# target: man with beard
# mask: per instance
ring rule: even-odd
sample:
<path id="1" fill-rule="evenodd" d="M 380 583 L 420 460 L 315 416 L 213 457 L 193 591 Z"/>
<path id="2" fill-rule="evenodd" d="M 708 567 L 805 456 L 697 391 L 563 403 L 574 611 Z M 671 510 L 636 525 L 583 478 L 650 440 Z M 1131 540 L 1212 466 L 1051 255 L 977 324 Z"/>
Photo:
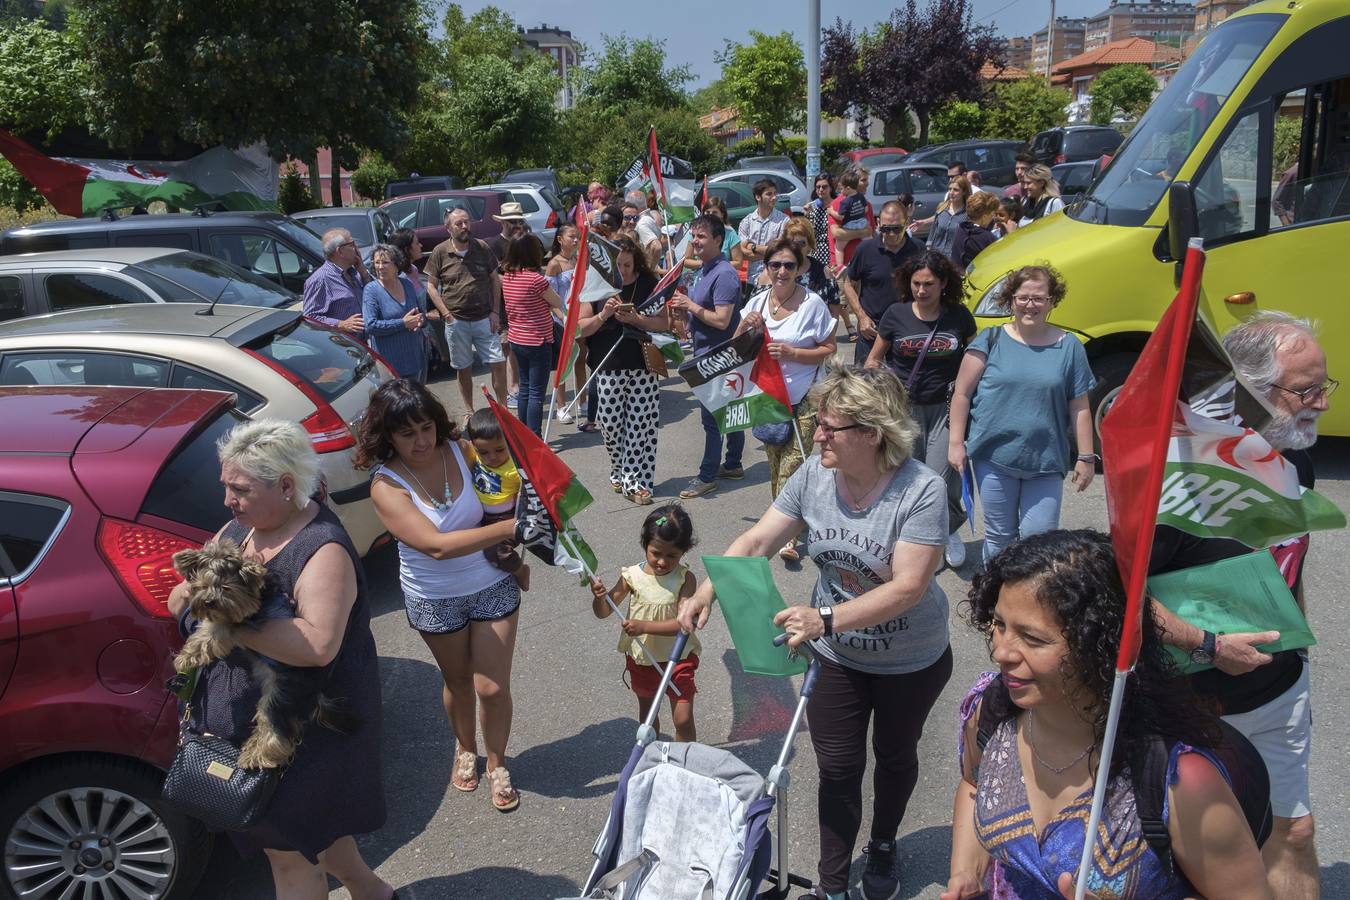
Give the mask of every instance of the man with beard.
<path id="1" fill-rule="evenodd" d="M 1254 743 L 1269 769 L 1274 827 L 1262 850 L 1271 891 L 1278 900 L 1302 900 L 1319 896 L 1319 876 L 1308 782 L 1311 720 L 1307 651 L 1293 650 L 1266 654 L 1257 648 L 1279 638 L 1276 631 L 1217 635 L 1192 625 L 1155 603 L 1151 607 L 1168 643 L 1185 650 L 1195 662 L 1214 665 L 1189 677 L 1198 695 L 1216 703 L 1222 716 Z M 1304 488 L 1314 487 L 1313 461 L 1307 450 L 1317 439 L 1317 423 L 1338 383 L 1329 379 L 1326 358 L 1309 321 L 1270 310 L 1255 315 L 1228 333 L 1223 342 L 1234 366 L 1254 390 L 1264 396 L 1276 414 L 1259 433 L 1293 465 Z M 1232 540 L 1195 537 L 1163 525 L 1157 529 L 1150 561 L 1150 574 L 1186 569 L 1251 552 L 1249 547 Z M 1301 576 L 1310 536 L 1305 534 L 1264 551 L 1273 553 L 1301 608 L 1304 604 Z"/>

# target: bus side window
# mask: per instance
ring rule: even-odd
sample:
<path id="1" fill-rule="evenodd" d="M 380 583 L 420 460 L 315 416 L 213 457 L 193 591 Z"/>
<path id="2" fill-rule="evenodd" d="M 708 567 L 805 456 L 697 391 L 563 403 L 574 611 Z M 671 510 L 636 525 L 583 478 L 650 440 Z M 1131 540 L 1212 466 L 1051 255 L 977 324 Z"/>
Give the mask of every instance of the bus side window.
<path id="1" fill-rule="evenodd" d="M 1201 173 L 1196 188 L 1197 209 L 1201 234 L 1208 243 L 1255 231 L 1256 226 L 1257 192 L 1257 177 L 1260 145 L 1259 134 L 1260 110 L 1254 110 L 1238 120 L 1215 156 L 1210 159 Z"/>
<path id="2" fill-rule="evenodd" d="M 1271 228 L 1276 229 L 1350 216 L 1350 76 L 1308 88 L 1304 94 L 1300 114 L 1283 119 L 1276 126 L 1274 177 L 1279 179 L 1272 192 Z M 1289 97 L 1281 110 L 1289 110 Z"/>

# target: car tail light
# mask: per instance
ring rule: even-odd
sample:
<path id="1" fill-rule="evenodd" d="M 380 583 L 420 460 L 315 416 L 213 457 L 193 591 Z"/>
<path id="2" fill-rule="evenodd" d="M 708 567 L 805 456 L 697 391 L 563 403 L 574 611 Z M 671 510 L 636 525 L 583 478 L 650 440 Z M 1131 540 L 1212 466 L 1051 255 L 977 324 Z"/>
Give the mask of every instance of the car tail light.
<path id="1" fill-rule="evenodd" d="M 556 210 L 550 209 L 549 215 L 546 222 L 545 228 L 556 228 L 558 224 L 558 216 Z"/>
<path id="2" fill-rule="evenodd" d="M 172 618 L 167 606 L 168 595 L 182 579 L 173 566 L 172 557 L 178 550 L 198 548 L 200 543 L 145 525 L 104 517 L 100 522 L 97 541 L 100 553 L 126 591 L 147 614 L 159 618 Z"/>
<path id="3" fill-rule="evenodd" d="M 300 425 L 308 432 L 316 452 L 324 453 L 352 448 L 356 442 L 345 422 L 332 406 L 306 381 L 280 363 L 252 349 L 244 348 L 244 352 L 266 365 L 291 383 L 316 406 L 316 411 L 300 421 Z"/>
<path id="4" fill-rule="evenodd" d="M 1065 153 L 1061 152 L 1056 155 L 1055 160 L 1055 164 L 1061 164 L 1067 162 L 1067 158 Z"/>

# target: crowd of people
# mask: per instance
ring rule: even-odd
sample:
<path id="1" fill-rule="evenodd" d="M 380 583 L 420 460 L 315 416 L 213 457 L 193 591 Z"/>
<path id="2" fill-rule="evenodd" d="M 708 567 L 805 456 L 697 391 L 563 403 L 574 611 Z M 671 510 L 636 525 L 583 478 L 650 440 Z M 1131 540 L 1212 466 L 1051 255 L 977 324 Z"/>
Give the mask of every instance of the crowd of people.
<path id="1" fill-rule="evenodd" d="M 675 330 L 696 355 L 751 329 L 767 334 L 793 408 L 784 441 L 767 440 L 769 507 L 723 554 L 810 559 L 819 571 L 809 604 L 790 606 L 774 619 L 794 647 L 810 642 L 821 671 L 806 711 L 818 770 L 819 879 L 808 897 L 844 900 L 864 815 L 863 774 L 874 766 L 861 898 L 898 897 L 897 834 L 920 776 L 919 741 L 953 672 L 949 602 L 936 573 L 965 564 L 963 478 L 978 491 L 983 521 L 982 552 L 964 609 L 994 663 L 962 701 L 949 880 L 942 898 L 1072 896 L 1125 611 L 1125 595 L 1109 540 L 1100 532 L 1059 529 L 1064 480 L 1085 491 L 1097 472 L 1088 396 L 1094 381 L 1081 343 L 1048 321 L 1071 287 L 1048 263 L 1012 272 L 997 301 L 1009 320 L 980 331 L 961 298 L 966 255 L 1052 211 L 1058 193 L 1045 168 L 1021 157 L 1016 195 L 997 199 L 954 163 L 947 198 L 920 240 L 903 197 L 872 211 L 860 189 L 866 173 L 819 177 L 804 218 L 785 217 L 768 180 L 754 185 L 757 207 L 731 232 L 723 204 L 709 199 L 691 226 L 688 256 L 674 259 L 653 202 L 639 194 L 613 205 L 602 185 L 591 186 L 595 227 L 617 243 L 621 289 L 579 311 L 584 353 L 574 379 L 577 426 L 599 426 L 612 490 L 645 507 L 640 562 L 590 582 L 595 616 L 622 615 L 621 655 L 642 716 L 658 701 L 659 671 L 681 630 L 691 635 L 668 692 L 676 739 L 693 741 L 699 630 L 707 625 L 716 594 L 684 561 L 695 544 L 695 507 L 655 498 L 661 381 L 642 352 L 646 335 Z M 479 725 L 490 803 L 505 813 L 522 803 L 508 768 L 512 712 L 511 673 L 521 597 L 532 579 L 512 542 L 521 477 L 493 413 L 474 407 L 472 363 L 485 363 L 496 398 L 540 433 L 558 344 L 555 328 L 577 263 L 578 230 L 562 226 L 548 253 L 507 208 L 498 245 L 472 238 L 464 210 L 449 210 L 449 239 L 431 250 L 422 289 L 415 234 L 375 247 L 369 274 L 345 231 L 322 236 L 328 261 L 305 285 L 305 314 L 369 341 L 400 376 L 378 388 L 361 422 L 355 463 L 371 472 L 374 509 L 396 543 L 406 617 L 440 667 L 443 707 L 455 739 L 450 785 L 468 793 L 480 787 Z M 1093 897 L 1311 898 L 1319 894 L 1308 772 L 1311 720 L 1306 652 L 1262 653 L 1271 632 L 1213 635 L 1153 602 L 1126 698 L 1105 817 L 1088 875 Z M 221 531 L 269 569 L 269 589 L 292 599 L 293 616 L 268 620 L 247 645 L 287 665 L 330 667 L 328 685 L 378 724 L 379 688 L 362 566 L 332 513 L 313 500 L 317 463 L 299 426 L 265 420 L 239 425 L 220 446 L 221 476 L 233 521 Z M 379 728 L 371 724 L 349 736 L 313 729 L 263 822 L 230 835 L 242 849 L 266 851 L 281 898 L 326 897 L 326 872 L 340 879 L 355 897 L 386 900 L 393 891 L 363 863 L 352 837 L 383 825 Z M 1312 485 L 1311 443 L 1335 385 L 1310 323 L 1270 311 L 1252 316 L 1223 338 L 1235 367 L 1277 413 L 1261 433 Z M 202 728 L 235 739 L 247 732 L 257 690 L 238 658 L 208 668 Z M 722 433 L 713 414 L 701 408 L 704 454 L 679 499 L 692 502 L 745 475 L 745 432 Z M 1250 551 L 1236 542 L 1194 537 L 1163 527 L 1155 540 L 1151 569 L 1162 574 Z M 455 370 L 464 417 L 459 420 L 425 384 L 432 354 Z M 681 267 L 687 277 L 661 312 L 638 311 L 658 282 L 652 263 Z M 1273 549 L 1299 604 L 1307 535 Z M 1166 644 L 1213 668 L 1182 678 L 1163 651 Z M 1261 771 L 1241 769 L 1228 751 L 1245 741 L 1259 753 Z M 1267 834 L 1250 820 L 1266 783 L 1273 820 Z M 838 341 L 852 338 L 855 365 L 834 365 Z M 507 353 L 514 357 L 520 394 L 509 404 Z M 177 591 L 169 602 L 186 634 L 193 626 Z"/>

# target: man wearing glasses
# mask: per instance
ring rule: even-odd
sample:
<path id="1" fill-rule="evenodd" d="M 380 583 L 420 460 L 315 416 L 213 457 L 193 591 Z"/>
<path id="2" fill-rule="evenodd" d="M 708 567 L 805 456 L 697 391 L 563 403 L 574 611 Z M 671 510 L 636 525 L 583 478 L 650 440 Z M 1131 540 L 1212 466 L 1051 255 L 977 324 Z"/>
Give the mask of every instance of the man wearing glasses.
<path id="1" fill-rule="evenodd" d="M 321 240 L 326 261 L 307 278 L 304 285 L 302 310 L 305 317 L 358 337 L 364 337 L 364 326 L 361 313 L 363 289 L 372 279 L 363 262 L 355 241 L 346 229 L 332 229 L 324 233 Z"/>
<path id="2" fill-rule="evenodd" d="M 877 334 L 876 324 L 889 306 L 898 299 L 893 273 L 910 259 L 922 253 L 926 247 L 922 241 L 906 232 L 906 215 L 899 202 L 893 200 L 884 204 L 878 215 L 878 236 L 861 241 L 848 266 L 842 287 L 844 295 L 858 322 L 858 336 L 855 342 L 855 364 L 862 365 L 867 359 Z"/>
<path id="3" fill-rule="evenodd" d="M 1291 650 L 1265 654 L 1257 646 L 1277 640 L 1278 631 L 1216 635 L 1186 622 L 1156 603 L 1152 606 L 1167 642 L 1189 653 L 1193 660 L 1214 666 L 1189 677 L 1196 692 L 1218 703 L 1225 718 L 1255 745 L 1268 766 L 1274 827 L 1262 850 L 1272 894 L 1280 898 L 1317 898 L 1319 889 L 1319 871 L 1313 836 L 1308 777 L 1311 719 L 1307 651 Z M 1317 439 L 1317 420 L 1329 407 L 1329 399 L 1340 383 L 1328 377 L 1327 360 L 1308 320 L 1271 310 L 1253 316 L 1226 334 L 1223 343 L 1236 371 L 1267 400 L 1275 415 L 1258 431 L 1294 467 L 1304 488 L 1314 487 L 1313 461 L 1307 450 Z M 1158 527 L 1150 562 L 1150 575 L 1190 568 L 1253 551 L 1237 541 L 1190 536 L 1170 527 Z M 1300 607 L 1304 606 L 1301 577 L 1310 537 L 1305 534 L 1270 548 Z"/>

